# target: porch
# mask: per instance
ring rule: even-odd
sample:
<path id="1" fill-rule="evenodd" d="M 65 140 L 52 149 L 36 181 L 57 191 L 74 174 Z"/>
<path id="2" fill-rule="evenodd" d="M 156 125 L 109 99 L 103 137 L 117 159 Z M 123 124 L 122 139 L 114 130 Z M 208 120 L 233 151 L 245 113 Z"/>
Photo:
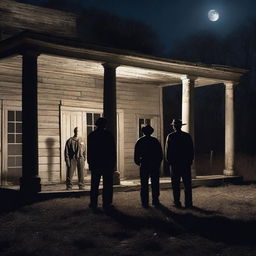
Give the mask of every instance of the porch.
<path id="1" fill-rule="evenodd" d="M 55 69 L 51 69 L 51 63 L 58 67 L 61 63 L 64 68 L 67 63 L 68 68 L 73 67 L 77 70 L 80 66 L 71 64 L 83 63 L 79 76 L 79 87 L 84 74 L 94 79 L 99 79 L 100 83 L 89 89 L 95 105 L 101 106 L 103 114 L 109 121 L 109 129 L 116 137 L 118 128 L 117 117 L 118 105 L 126 109 L 126 118 L 124 122 L 124 132 L 119 131 L 120 135 L 127 137 L 126 141 L 120 138 L 120 149 L 125 148 L 121 145 L 127 145 L 126 152 L 120 152 L 120 162 L 127 160 L 125 173 L 135 168 L 132 159 L 137 127 L 131 135 L 130 130 L 135 127 L 141 111 L 141 98 L 150 88 L 156 94 L 154 106 L 151 102 L 151 94 L 144 98 L 148 113 L 154 112 L 159 118 L 156 123 L 162 145 L 164 144 L 163 132 L 162 93 L 162 87 L 177 85 L 182 85 L 182 120 L 187 124 L 184 130 L 190 133 L 194 138 L 194 89 L 201 86 L 225 83 L 225 164 L 223 172 L 225 178 L 235 175 L 234 164 L 234 106 L 233 97 L 235 84 L 239 83 L 240 78 L 246 71 L 241 69 L 219 66 L 182 62 L 131 53 L 118 50 L 90 46 L 74 40 L 25 32 L 1 42 L 0 59 L 5 59 L 11 56 L 19 56 L 21 67 L 21 86 L 22 112 L 22 173 L 20 189 L 31 193 L 44 192 L 44 183 L 45 177 L 51 177 L 52 173 L 61 176 L 60 180 L 66 180 L 60 171 L 62 155 L 60 125 L 60 116 L 62 108 L 67 103 L 77 107 L 88 103 L 88 98 L 74 88 L 72 84 L 66 84 L 63 75 L 66 69 L 62 69 L 60 77 L 64 84 L 58 84 L 55 80 L 59 80 Z M 134 91 L 132 95 L 121 95 L 123 100 L 117 99 L 118 86 L 125 91 L 133 86 L 142 88 L 140 93 Z M 51 82 L 54 78 L 54 83 L 49 84 L 49 77 L 41 77 L 43 72 L 49 73 L 49 69 L 54 73 Z M 200 181 L 200 177 L 196 176 L 196 171 L 193 167 L 193 177 Z M 6 174 L 6 169 L 1 174 L 2 181 Z M 50 111 L 52 116 L 45 115 L 45 110 Z M 68 101 L 67 94 L 72 98 L 72 102 Z M 122 181 L 120 185 L 115 187 L 116 189 L 123 186 Z M 98 97 L 95 101 L 95 93 L 96 89 Z M 122 164 L 120 170 L 122 179 Z M 65 92 L 60 95 L 59 90 Z M 152 112 L 148 106 L 153 107 Z M 129 104 L 132 99 L 134 104 Z M 116 184 L 119 180 L 117 175 Z M 135 182 L 134 186 L 139 186 Z M 58 58 L 62 59 L 58 62 Z"/>
<path id="2" fill-rule="evenodd" d="M 74 185 L 72 190 L 66 190 L 66 185 L 63 183 L 41 184 L 41 192 L 38 193 L 38 196 L 45 199 L 49 198 L 70 197 L 77 197 L 87 195 L 89 195 L 90 191 L 90 181 L 87 177 L 85 184 L 85 190 L 79 190 L 78 186 Z M 242 181 L 242 176 L 212 175 L 206 176 L 198 176 L 192 180 L 192 187 L 205 186 L 211 187 L 215 186 L 219 186 L 227 184 L 240 184 Z M 114 185 L 114 192 L 125 192 L 136 191 L 140 190 L 140 179 L 125 179 L 120 181 L 120 185 Z M 170 177 L 160 177 L 160 189 L 171 189 L 171 181 Z M 0 190 L 8 190 L 14 192 L 19 192 L 20 186 L 1 186 Z M 102 181 L 100 187 L 100 193 L 102 189 Z M 183 184 L 180 185 L 183 186 Z"/>

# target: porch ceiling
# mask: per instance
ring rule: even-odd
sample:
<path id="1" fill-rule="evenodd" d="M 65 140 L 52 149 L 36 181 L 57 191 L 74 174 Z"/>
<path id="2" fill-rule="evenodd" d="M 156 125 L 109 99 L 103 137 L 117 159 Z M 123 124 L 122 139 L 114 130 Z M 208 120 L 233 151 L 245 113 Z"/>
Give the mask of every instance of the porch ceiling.
<path id="1" fill-rule="evenodd" d="M 86 63 L 84 71 L 88 75 L 103 77 L 103 70 L 102 63 L 110 62 L 118 65 L 117 72 L 117 80 L 124 81 L 129 83 L 148 84 L 160 86 L 167 86 L 181 83 L 181 77 L 185 75 L 195 79 L 195 86 L 201 86 L 221 83 L 229 81 L 239 82 L 240 78 L 247 70 L 225 66 L 207 65 L 187 62 L 177 61 L 138 54 L 120 50 L 88 45 L 69 38 L 60 38 L 34 33 L 24 32 L 19 35 L 0 42 L 0 59 L 12 55 L 21 54 L 24 49 L 30 49 L 39 52 L 42 56 L 46 55 L 59 56 L 63 57 L 67 60 L 73 61 L 78 59 Z"/>
<path id="2" fill-rule="evenodd" d="M 117 81 L 126 83 L 139 84 L 146 84 L 154 86 L 167 86 L 181 84 L 181 74 L 155 70 L 135 67 L 127 66 L 118 66 L 116 70 Z M 97 61 L 83 60 L 79 60 L 70 58 L 62 57 L 58 57 L 50 55 L 42 54 L 39 58 L 39 70 L 51 70 L 51 72 L 60 72 L 60 70 L 65 71 L 65 73 L 68 73 L 71 66 L 78 74 L 85 75 L 95 77 L 99 79 L 103 79 L 104 71 L 103 67 L 101 63 Z M 200 86 L 214 84 L 218 83 L 216 79 L 213 80 L 201 77 L 196 79 L 196 86 Z"/>

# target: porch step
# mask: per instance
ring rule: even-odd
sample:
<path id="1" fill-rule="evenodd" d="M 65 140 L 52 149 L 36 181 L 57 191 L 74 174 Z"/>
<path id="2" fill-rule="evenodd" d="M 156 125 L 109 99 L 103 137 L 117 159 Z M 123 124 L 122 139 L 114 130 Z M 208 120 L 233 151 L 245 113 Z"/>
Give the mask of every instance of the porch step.
<path id="1" fill-rule="evenodd" d="M 91 183 L 87 182 L 84 190 L 79 190 L 74 186 L 74 190 L 66 190 L 65 184 L 42 184 L 42 191 L 38 193 L 37 198 L 41 200 L 45 200 L 54 198 L 73 197 L 88 196 L 90 193 L 90 184 Z M 197 176 L 196 179 L 192 179 L 192 187 L 205 186 L 219 186 L 227 184 L 240 184 L 244 181 L 241 176 L 235 176 L 213 175 L 208 176 Z M 121 180 L 121 185 L 114 185 L 114 192 L 123 192 L 136 191 L 140 190 L 140 179 L 133 179 L 131 180 Z M 170 189 L 172 186 L 170 177 L 160 177 L 160 189 Z M 19 192 L 19 186 L 11 187 L 2 187 L 0 190 L 1 191 L 5 190 L 5 194 L 9 189 L 10 194 Z M 101 194 L 102 191 L 102 183 L 99 190 Z M 181 182 L 181 188 L 183 185 Z"/>
<path id="2" fill-rule="evenodd" d="M 197 176 L 196 179 L 192 179 L 192 187 L 204 186 L 211 187 L 224 185 L 229 184 L 240 184 L 243 182 L 243 178 L 240 176 L 235 176 L 213 175 L 208 176 Z M 53 185 L 46 185 L 42 185 L 42 191 L 39 193 L 40 197 L 46 198 L 50 198 L 55 197 L 53 198 L 64 197 L 78 197 L 82 196 L 89 195 L 90 191 L 90 187 L 89 184 L 86 185 L 85 190 L 80 190 L 76 189 L 69 191 L 65 190 L 65 184 L 61 184 L 63 187 L 58 190 L 50 190 L 49 186 L 55 186 Z M 121 180 L 121 185 L 114 185 L 114 192 L 125 192 L 136 191 L 140 190 L 140 179 L 134 179 L 132 180 Z M 172 188 L 171 181 L 170 177 L 165 177 L 160 179 L 160 189 L 168 189 Z M 101 194 L 102 191 L 102 183 L 99 190 Z M 183 185 L 181 182 L 181 188 Z M 47 186 L 47 190 L 44 189 Z"/>

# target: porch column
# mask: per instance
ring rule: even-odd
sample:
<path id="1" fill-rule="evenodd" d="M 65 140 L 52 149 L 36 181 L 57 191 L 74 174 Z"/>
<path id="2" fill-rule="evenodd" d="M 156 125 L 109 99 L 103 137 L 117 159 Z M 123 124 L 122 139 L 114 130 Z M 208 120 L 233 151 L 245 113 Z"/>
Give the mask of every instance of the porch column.
<path id="1" fill-rule="evenodd" d="M 109 63 L 105 63 L 103 64 L 104 70 L 104 91 L 103 114 L 106 119 L 107 119 L 108 123 L 108 129 L 113 135 L 114 136 L 116 145 L 117 145 L 117 117 L 116 96 L 116 71 L 117 65 L 115 64 Z M 120 172 L 116 170 L 115 169 L 114 176 L 114 185 L 119 185 L 120 183 Z"/>
<path id="2" fill-rule="evenodd" d="M 230 82 L 223 83 L 225 84 L 225 164 L 224 175 L 230 176 L 234 175 L 234 82 L 230 81 Z"/>
<path id="3" fill-rule="evenodd" d="M 194 92 L 195 78 L 187 77 L 189 76 L 185 75 L 181 77 L 182 83 L 182 122 L 186 124 L 182 128 L 182 130 L 190 134 L 194 142 Z M 196 178 L 196 175 L 195 160 L 192 166 L 192 178 Z"/>
<path id="4" fill-rule="evenodd" d="M 39 54 L 33 51 L 26 50 L 23 52 L 22 73 L 22 176 L 20 179 L 20 191 L 25 192 L 32 194 L 41 191 L 40 177 L 38 177 L 38 103 L 37 98 L 38 94 L 37 89 L 37 58 Z"/>

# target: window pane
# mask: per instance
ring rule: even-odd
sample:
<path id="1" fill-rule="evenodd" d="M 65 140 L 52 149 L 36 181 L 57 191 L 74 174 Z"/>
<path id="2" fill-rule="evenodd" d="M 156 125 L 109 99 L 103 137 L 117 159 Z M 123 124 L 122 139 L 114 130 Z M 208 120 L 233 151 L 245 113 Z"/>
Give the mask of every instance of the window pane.
<path id="1" fill-rule="evenodd" d="M 8 143 L 14 143 L 15 142 L 15 138 L 14 140 L 15 137 L 14 134 L 8 134 Z"/>
<path id="2" fill-rule="evenodd" d="M 21 168 L 22 164 L 22 156 L 17 156 L 16 159 L 16 166 L 20 166 Z"/>
<path id="3" fill-rule="evenodd" d="M 12 123 L 8 122 L 8 133 L 14 133 L 14 123 Z"/>
<path id="4" fill-rule="evenodd" d="M 15 157 L 8 157 L 8 167 L 15 167 L 16 165 L 15 161 Z"/>
<path id="5" fill-rule="evenodd" d="M 16 143 L 22 143 L 22 134 L 17 134 L 16 137 Z"/>
<path id="6" fill-rule="evenodd" d="M 22 123 L 16 123 L 16 133 L 22 133 Z"/>
<path id="7" fill-rule="evenodd" d="M 91 126 L 87 126 L 87 135 L 89 135 L 92 131 L 93 130 Z"/>
<path id="8" fill-rule="evenodd" d="M 87 125 L 92 125 L 93 124 L 92 121 L 92 114 L 91 113 L 87 113 Z"/>
<path id="9" fill-rule="evenodd" d="M 22 111 L 16 111 L 16 121 L 22 121 Z"/>
<path id="10" fill-rule="evenodd" d="M 14 121 L 14 111 L 8 111 L 8 121 Z"/>
<path id="11" fill-rule="evenodd" d="M 96 113 L 98 114 L 94 114 L 94 123 L 95 125 L 95 121 L 99 118 L 100 118 L 100 114 Z"/>
<path id="12" fill-rule="evenodd" d="M 20 144 L 12 144 L 8 145 L 8 155 L 22 155 L 22 145 Z"/>

